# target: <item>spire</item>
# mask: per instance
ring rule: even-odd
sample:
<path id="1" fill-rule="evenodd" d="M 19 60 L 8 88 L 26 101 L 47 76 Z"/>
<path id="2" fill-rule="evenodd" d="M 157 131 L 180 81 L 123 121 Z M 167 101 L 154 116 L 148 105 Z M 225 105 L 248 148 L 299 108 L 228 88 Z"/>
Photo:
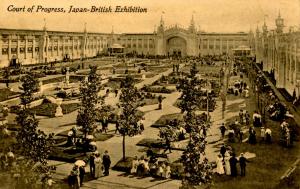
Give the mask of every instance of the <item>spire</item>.
<path id="1" fill-rule="evenodd" d="M 276 32 L 278 33 L 282 33 L 283 32 L 284 24 L 284 20 L 285 19 L 281 18 L 280 9 L 279 12 L 278 17 L 275 21 L 276 25 Z"/>
<path id="2" fill-rule="evenodd" d="M 193 26 L 195 25 L 194 19 L 194 15 L 192 14 L 191 22 L 190 25 Z"/>
<path id="3" fill-rule="evenodd" d="M 268 30 L 267 31 L 266 19 L 267 15 L 265 15 L 264 18 L 264 23 L 262 27 L 263 33 L 266 34 Z"/>
<path id="4" fill-rule="evenodd" d="M 259 37 L 260 32 L 259 29 L 258 25 L 257 24 L 256 33 L 256 37 Z"/>
<path id="5" fill-rule="evenodd" d="M 111 34 L 114 34 L 114 26 L 112 24 L 112 29 Z"/>
<path id="6" fill-rule="evenodd" d="M 196 31 L 194 19 L 193 13 L 192 16 L 190 23 L 189 30 L 191 33 L 195 33 Z"/>
<path id="7" fill-rule="evenodd" d="M 47 29 L 46 23 L 46 19 L 44 17 L 43 21 L 44 19 L 44 23 L 43 30 L 46 31 Z"/>
<path id="8" fill-rule="evenodd" d="M 164 26 L 163 15 L 161 15 L 160 26 Z"/>
<path id="9" fill-rule="evenodd" d="M 88 32 L 87 31 L 87 23 L 85 21 L 84 26 L 84 33 Z"/>
<path id="10" fill-rule="evenodd" d="M 164 24 L 163 16 L 164 12 L 162 12 L 160 23 L 160 24 L 157 29 L 157 33 L 163 33 L 165 29 Z"/>

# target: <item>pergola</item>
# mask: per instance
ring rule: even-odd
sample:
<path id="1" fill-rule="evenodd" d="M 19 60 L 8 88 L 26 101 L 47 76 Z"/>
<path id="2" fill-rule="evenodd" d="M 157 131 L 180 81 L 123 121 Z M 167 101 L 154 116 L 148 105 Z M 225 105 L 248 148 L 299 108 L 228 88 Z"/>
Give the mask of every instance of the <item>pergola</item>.
<path id="1" fill-rule="evenodd" d="M 115 43 L 116 44 L 112 44 L 112 45 L 108 47 L 108 50 L 109 54 L 114 55 L 119 55 L 124 53 L 124 47 L 122 45 Z"/>
<path id="2" fill-rule="evenodd" d="M 233 52 L 234 56 L 239 56 L 237 57 L 246 56 L 250 56 L 251 51 L 250 47 L 246 46 L 240 46 L 238 47 L 234 49 L 233 48 Z"/>

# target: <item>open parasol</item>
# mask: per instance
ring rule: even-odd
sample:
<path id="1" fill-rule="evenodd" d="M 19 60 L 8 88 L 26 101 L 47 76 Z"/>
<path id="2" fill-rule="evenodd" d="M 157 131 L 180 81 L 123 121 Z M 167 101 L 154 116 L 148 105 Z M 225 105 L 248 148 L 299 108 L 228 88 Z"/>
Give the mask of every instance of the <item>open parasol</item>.
<path id="1" fill-rule="evenodd" d="M 77 160 L 74 164 L 80 167 L 83 166 L 87 165 L 86 164 L 83 160 Z"/>
<path id="2" fill-rule="evenodd" d="M 87 135 L 87 137 L 86 138 L 90 140 L 94 139 L 94 136 L 92 135 Z"/>

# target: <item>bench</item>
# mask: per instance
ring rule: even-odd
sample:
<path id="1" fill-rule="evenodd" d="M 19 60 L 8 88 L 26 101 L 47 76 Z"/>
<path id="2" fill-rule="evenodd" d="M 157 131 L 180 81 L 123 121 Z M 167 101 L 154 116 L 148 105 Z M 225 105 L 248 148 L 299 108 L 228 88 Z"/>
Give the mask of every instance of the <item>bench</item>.
<path id="1" fill-rule="evenodd" d="M 299 164 L 300 159 L 298 158 L 288 170 L 281 176 L 280 180 L 282 180 L 286 178 L 289 178 L 292 173 L 294 172 L 297 167 L 298 162 Z"/>

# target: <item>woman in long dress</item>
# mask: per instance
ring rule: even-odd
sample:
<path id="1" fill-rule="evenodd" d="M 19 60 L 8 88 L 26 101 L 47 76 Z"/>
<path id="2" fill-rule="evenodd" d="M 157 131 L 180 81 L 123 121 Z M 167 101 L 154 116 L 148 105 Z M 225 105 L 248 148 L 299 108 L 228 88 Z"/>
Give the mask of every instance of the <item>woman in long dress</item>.
<path id="1" fill-rule="evenodd" d="M 231 175 L 230 166 L 230 161 L 229 163 L 230 155 L 228 151 L 227 152 L 226 150 L 224 159 L 225 165 L 225 171 L 226 175 Z"/>
<path id="2" fill-rule="evenodd" d="M 217 166 L 216 171 L 219 175 L 221 175 L 225 173 L 224 170 L 223 163 L 223 159 L 221 155 L 219 154 L 216 161 Z"/>
<path id="3" fill-rule="evenodd" d="M 95 157 L 96 156 L 94 160 L 95 164 L 95 178 L 98 178 L 103 176 L 103 166 L 102 162 L 103 162 L 101 157 L 99 153 L 96 153 Z"/>

